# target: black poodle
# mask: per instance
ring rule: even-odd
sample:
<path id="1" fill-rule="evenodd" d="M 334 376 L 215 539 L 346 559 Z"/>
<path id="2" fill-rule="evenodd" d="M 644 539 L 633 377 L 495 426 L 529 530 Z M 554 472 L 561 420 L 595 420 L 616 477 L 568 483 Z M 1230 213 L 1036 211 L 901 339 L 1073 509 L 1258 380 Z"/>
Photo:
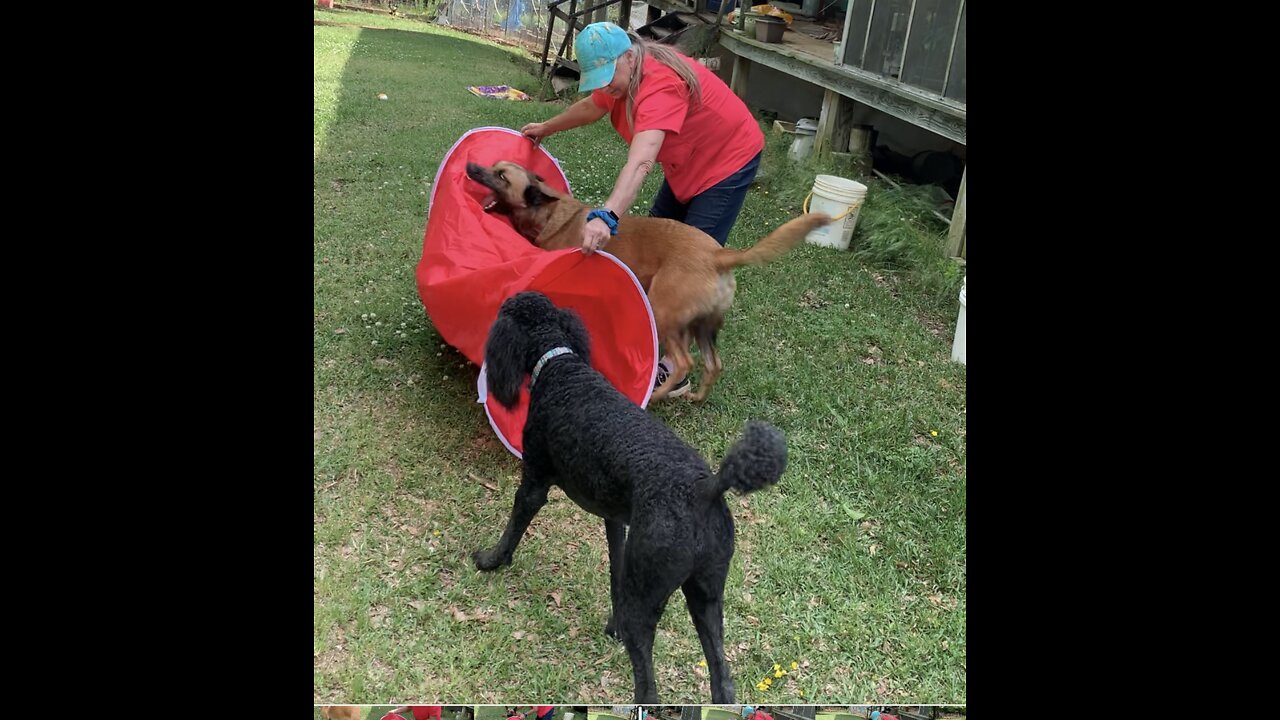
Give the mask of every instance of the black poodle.
<path id="1" fill-rule="evenodd" d="M 743 494 L 777 483 L 786 466 L 786 445 L 783 433 L 766 423 L 747 422 L 743 437 L 728 451 L 718 473 L 668 428 L 619 392 L 589 364 L 588 334 L 577 314 L 556 308 L 541 292 L 523 292 L 505 301 L 489 333 L 485 354 L 488 389 L 506 407 L 514 406 L 525 377 L 531 375 L 529 408 L 523 436 L 523 474 L 509 522 L 497 546 L 472 554 L 477 567 L 485 572 L 511 563 L 515 548 L 554 484 L 584 509 L 604 519 L 610 559 L 612 613 L 604 632 L 624 642 L 632 663 L 636 703 L 659 702 L 651 660 L 655 629 L 671 593 L 682 588 L 710 670 L 713 703 L 734 703 L 735 690 L 723 649 L 723 592 L 734 547 L 734 526 L 723 493 L 732 488 Z"/>

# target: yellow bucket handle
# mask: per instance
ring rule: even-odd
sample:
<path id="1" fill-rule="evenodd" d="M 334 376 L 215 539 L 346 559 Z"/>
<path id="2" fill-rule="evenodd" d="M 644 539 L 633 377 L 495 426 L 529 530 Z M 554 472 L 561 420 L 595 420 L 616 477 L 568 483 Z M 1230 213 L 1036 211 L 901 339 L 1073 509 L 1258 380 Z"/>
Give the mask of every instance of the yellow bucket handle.
<path id="1" fill-rule="evenodd" d="M 837 221 L 843 218 L 856 209 L 864 202 L 862 201 L 857 201 L 852 204 L 842 213 L 832 218 L 832 222 Z M 811 191 L 806 197 L 802 206 L 804 212 L 808 213 L 809 201 L 813 193 Z"/>

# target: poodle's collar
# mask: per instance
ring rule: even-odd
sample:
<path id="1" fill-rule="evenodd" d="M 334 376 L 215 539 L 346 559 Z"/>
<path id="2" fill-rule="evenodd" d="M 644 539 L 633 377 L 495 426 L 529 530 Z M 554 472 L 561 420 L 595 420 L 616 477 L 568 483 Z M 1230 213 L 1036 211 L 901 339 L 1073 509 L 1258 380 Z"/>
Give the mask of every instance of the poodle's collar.
<path id="1" fill-rule="evenodd" d="M 548 351 L 537 361 L 532 371 L 531 378 L 529 386 L 531 390 L 539 375 L 544 366 L 553 358 L 565 354 L 574 354 L 570 348 L 563 346 L 559 346 Z"/>

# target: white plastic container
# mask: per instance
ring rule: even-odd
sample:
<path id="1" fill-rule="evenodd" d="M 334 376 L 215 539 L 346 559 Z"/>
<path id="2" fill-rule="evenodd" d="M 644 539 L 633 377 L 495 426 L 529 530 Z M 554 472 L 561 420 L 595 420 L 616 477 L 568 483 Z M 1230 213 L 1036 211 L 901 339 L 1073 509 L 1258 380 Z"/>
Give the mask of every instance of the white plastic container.
<path id="1" fill-rule="evenodd" d="M 794 130 L 795 136 L 788 153 L 791 159 L 798 161 L 805 159 L 812 152 L 817 130 L 817 121 L 812 118 L 801 118 L 796 124 Z"/>
<path id="2" fill-rule="evenodd" d="M 951 360 L 967 365 L 966 358 L 966 298 L 967 278 L 966 274 L 959 296 L 960 306 L 952 350 Z"/>
<path id="3" fill-rule="evenodd" d="M 859 182 L 832 175 L 818 175 L 815 180 L 808 209 L 809 212 L 823 212 L 838 220 L 810 232 L 805 238 L 807 243 L 844 250 L 848 249 L 868 188 Z"/>

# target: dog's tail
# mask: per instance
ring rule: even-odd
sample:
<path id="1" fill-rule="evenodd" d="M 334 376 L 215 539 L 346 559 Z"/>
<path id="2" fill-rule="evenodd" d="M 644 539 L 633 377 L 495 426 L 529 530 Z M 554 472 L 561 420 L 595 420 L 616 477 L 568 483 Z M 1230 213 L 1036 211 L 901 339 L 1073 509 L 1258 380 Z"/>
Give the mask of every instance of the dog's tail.
<path id="1" fill-rule="evenodd" d="M 784 224 L 746 250 L 723 248 L 718 251 L 715 261 L 719 272 L 745 265 L 761 265 L 773 261 L 796 245 L 811 231 L 831 222 L 832 218 L 828 214 L 815 212 L 802 215 Z"/>
<path id="2" fill-rule="evenodd" d="M 779 429 L 764 422 L 750 421 L 745 424 L 742 438 L 729 449 L 718 472 L 710 478 L 710 496 L 720 497 L 731 488 L 744 495 L 771 486 L 779 480 L 786 467 L 787 451 L 785 437 Z"/>

